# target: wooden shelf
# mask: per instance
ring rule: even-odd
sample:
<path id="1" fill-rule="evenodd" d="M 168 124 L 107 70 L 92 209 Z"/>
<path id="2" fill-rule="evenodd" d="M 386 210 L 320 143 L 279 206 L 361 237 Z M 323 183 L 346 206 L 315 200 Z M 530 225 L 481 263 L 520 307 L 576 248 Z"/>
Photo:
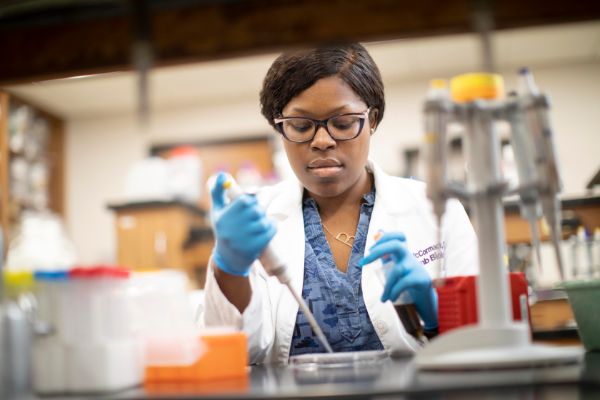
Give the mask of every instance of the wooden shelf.
<path id="1" fill-rule="evenodd" d="M 62 216 L 64 209 L 65 188 L 64 169 L 64 121 L 59 117 L 23 99 L 6 92 L 0 91 L 0 221 L 6 238 L 10 236 L 11 226 L 15 221 L 15 212 L 19 212 L 21 205 L 16 205 L 11 197 L 10 172 L 11 161 L 16 157 L 24 156 L 24 152 L 16 152 L 10 149 L 9 142 L 9 125 L 10 111 L 13 107 L 22 106 L 27 106 L 35 113 L 35 117 L 44 119 L 48 123 L 49 133 L 47 146 L 44 150 L 43 158 L 47 160 L 49 169 L 47 186 L 48 208 Z"/>
<path id="2" fill-rule="evenodd" d="M 9 231 L 9 211 L 8 207 L 9 201 L 9 178 L 8 174 L 9 164 L 8 139 L 8 117 L 9 97 L 7 93 L 0 92 L 0 223 L 4 240 L 3 239 L 4 249 L 2 249 L 2 254 L 6 254 L 8 233 Z"/>
<path id="3" fill-rule="evenodd" d="M 565 213 L 570 213 L 576 218 L 581 221 L 581 223 L 589 232 L 593 232 L 594 229 L 600 227 L 600 197 L 585 197 L 569 199 L 565 199 L 561 201 L 561 210 Z M 528 222 L 520 216 L 517 203 L 512 202 L 505 204 L 505 231 L 508 244 L 531 243 L 531 236 Z M 549 240 L 547 229 L 539 222 L 538 227 L 542 241 Z"/>

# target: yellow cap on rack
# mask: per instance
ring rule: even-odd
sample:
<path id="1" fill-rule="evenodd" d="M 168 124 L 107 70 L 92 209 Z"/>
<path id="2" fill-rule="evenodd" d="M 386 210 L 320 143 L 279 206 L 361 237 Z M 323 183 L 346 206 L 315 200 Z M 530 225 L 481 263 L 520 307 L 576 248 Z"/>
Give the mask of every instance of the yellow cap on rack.
<path id="1" fill-rule="evenodd" d="M 502 96 L 504 89 L 503 77 L 497 74 L 483 73 L 469 73 L 456 76 L 450 81 L 450 89 L 452 98 L 455 102 L 464 103 L 479 99 L 495 99 Z"/>

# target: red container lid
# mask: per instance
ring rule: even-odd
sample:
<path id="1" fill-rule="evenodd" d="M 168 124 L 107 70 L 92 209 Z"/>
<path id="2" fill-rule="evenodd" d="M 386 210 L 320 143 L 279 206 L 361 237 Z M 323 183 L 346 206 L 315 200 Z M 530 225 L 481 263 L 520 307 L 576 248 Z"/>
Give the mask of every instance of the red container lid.
<path id="1" fill-rule="evenodd" d="M 191 146 L 179 146 L 170 150 L 169 155 L 169 157 L 192 156 L 198 156 L 198 151 L 195 147 Z"/>
<path id="2" fill-rule="evenodd" d="M 69 277 L 76 279 L 93 279 L 104 278 L 125 279 L 129 278 L 130 271 L 124 268 L 118 266 L 104 265 L 96 265 L 94 266 L 83 267 L 79 266 L 74 268 L 69 271 Z"/>

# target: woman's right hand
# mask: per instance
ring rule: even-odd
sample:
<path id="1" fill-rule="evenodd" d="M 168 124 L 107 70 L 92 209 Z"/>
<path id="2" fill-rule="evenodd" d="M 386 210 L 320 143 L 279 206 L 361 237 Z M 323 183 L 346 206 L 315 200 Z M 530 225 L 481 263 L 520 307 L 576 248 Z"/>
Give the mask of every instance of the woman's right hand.
<path id="1" fill-rule="evenodd" d="M 227 204 L 225 190 L 222 186 L 226 179 L 226 175 L 220 172 L 211 191 L 212 200 L 211 219 L 216 239 L 216 243 L 212 255 L 215 265 L 226 273 L 239 276 L 248 276 L 252 264 L 262 253 L 276 232 L 275 224 L 268 219 L 256 200 L 255 196 L 244 194 Z"/>

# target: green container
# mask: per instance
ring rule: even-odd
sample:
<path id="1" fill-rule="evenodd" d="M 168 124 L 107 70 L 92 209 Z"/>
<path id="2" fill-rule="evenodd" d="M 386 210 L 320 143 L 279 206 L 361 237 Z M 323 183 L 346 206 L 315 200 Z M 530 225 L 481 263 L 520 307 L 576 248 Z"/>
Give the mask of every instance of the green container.
<path id="1" fill-rule="evenodd" d="M 566 290 L 578 326 L 579 334 L 587 351 L 600 351 L 600 280 L 577 281 L 568 281 L 560 284 L 559 288 Z"/>

